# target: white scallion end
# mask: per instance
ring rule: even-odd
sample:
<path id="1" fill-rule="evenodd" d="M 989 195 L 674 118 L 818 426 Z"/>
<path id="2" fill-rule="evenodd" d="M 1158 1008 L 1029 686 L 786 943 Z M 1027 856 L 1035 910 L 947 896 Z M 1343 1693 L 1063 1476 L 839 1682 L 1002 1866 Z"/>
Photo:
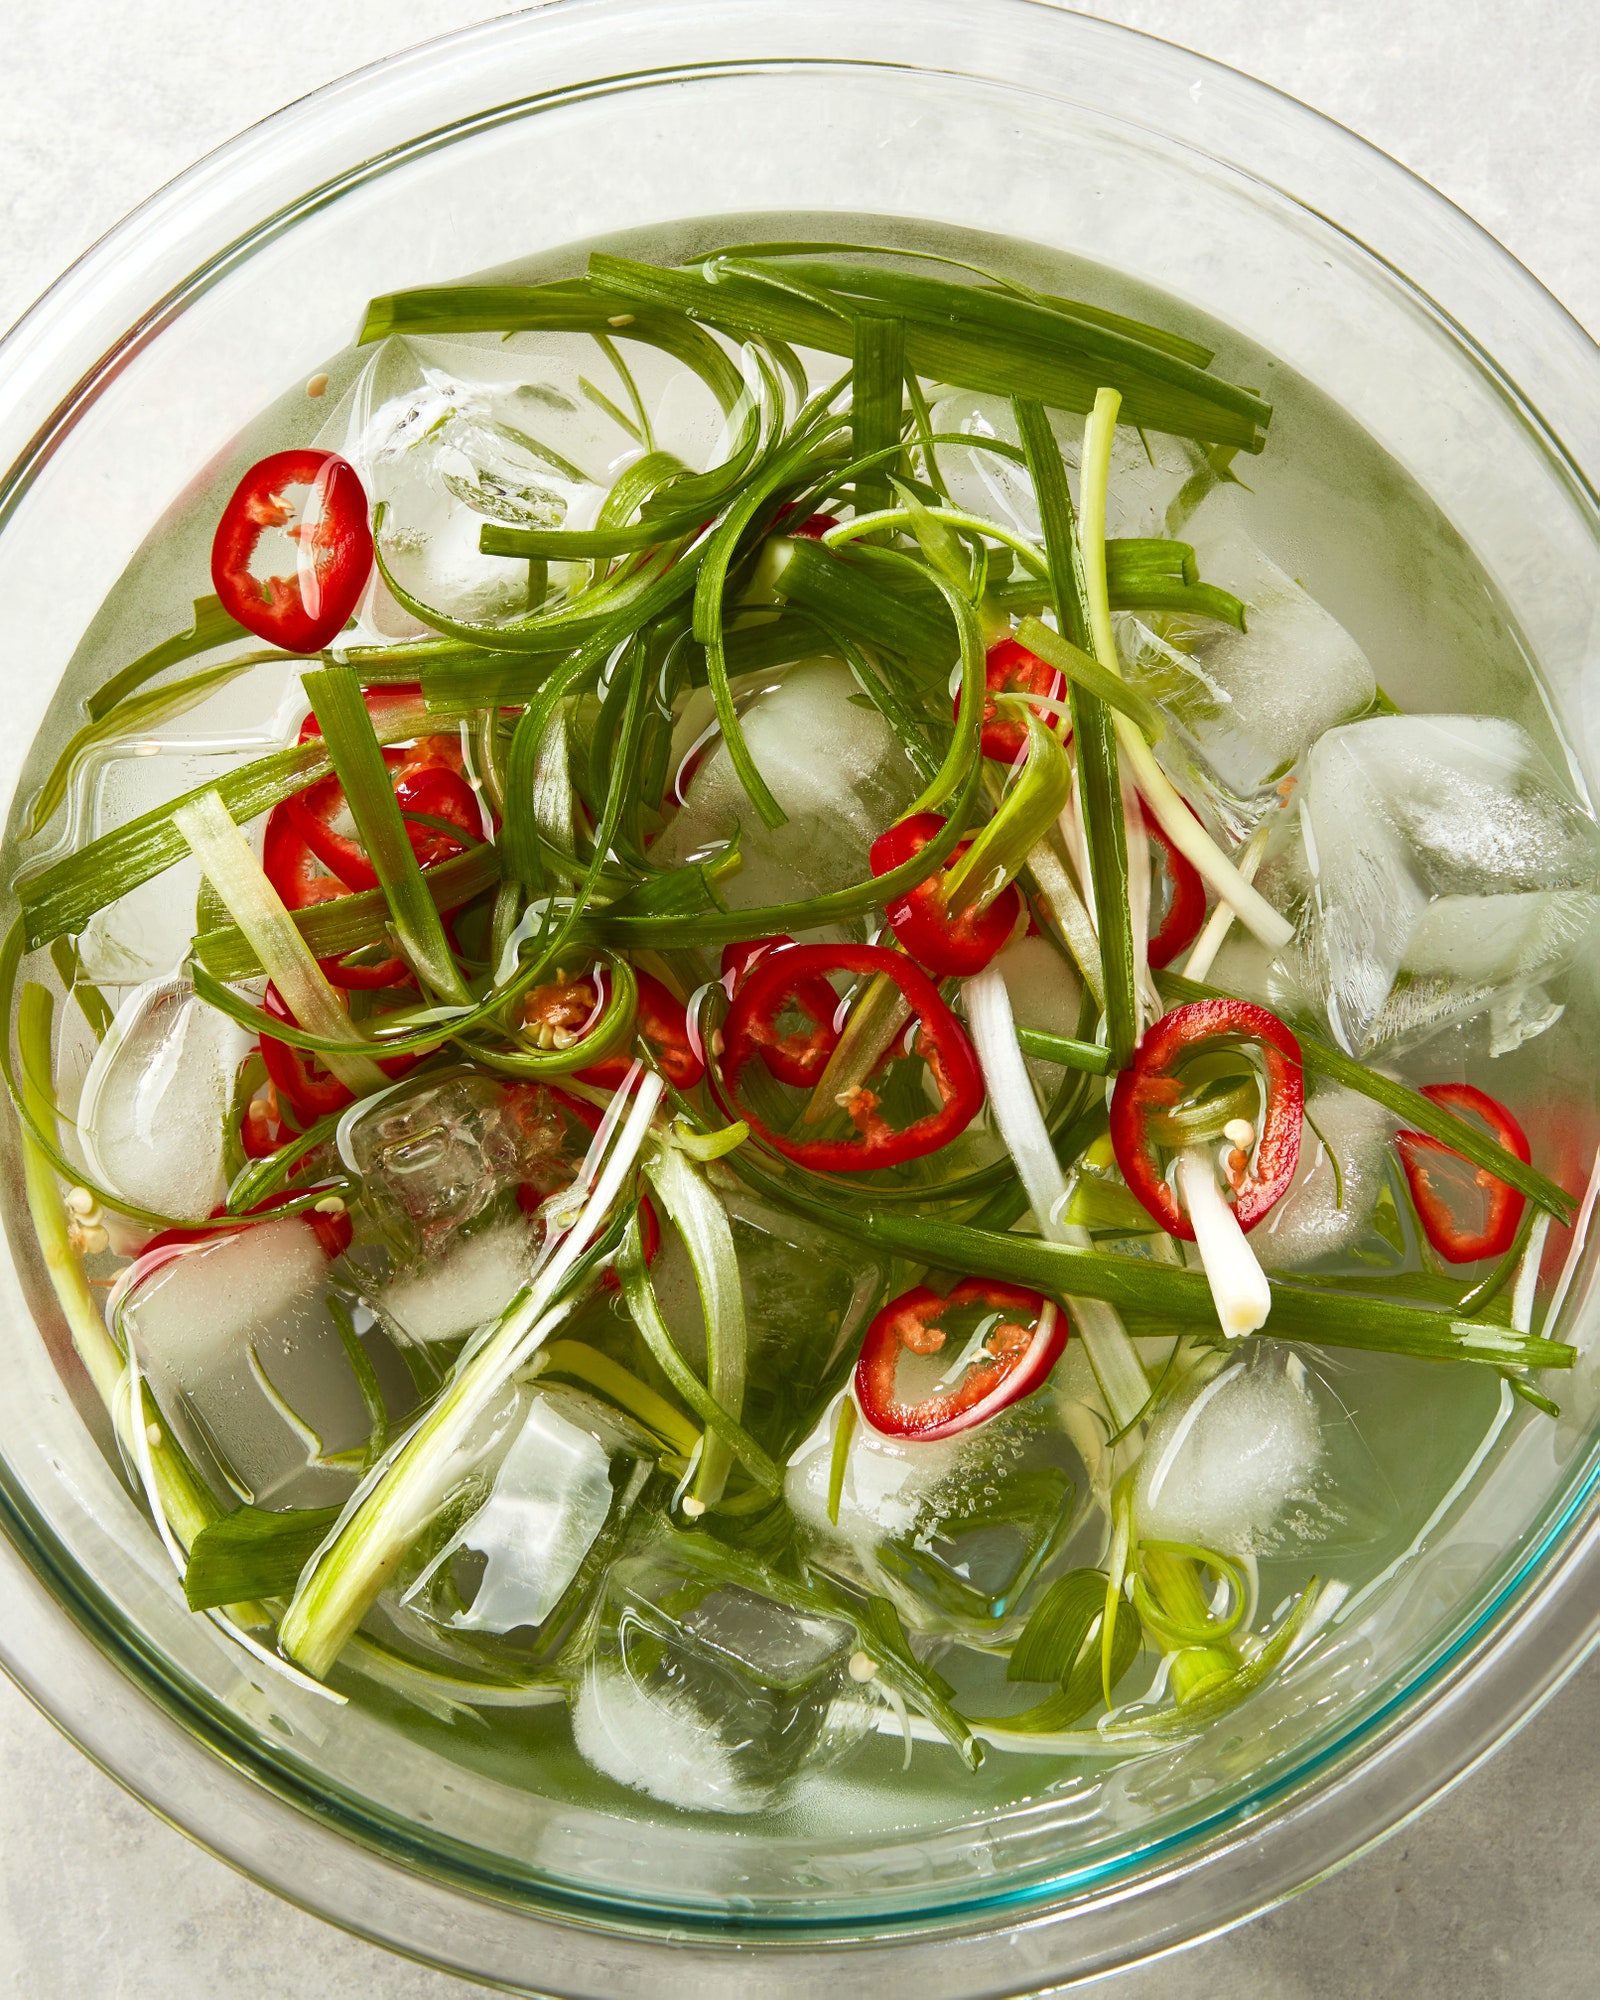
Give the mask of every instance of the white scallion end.
<path id="1" fill-rule="evenodd" d="M 1204 1148 L 1187 1148 L 1178 1161 L 1178 1188 L 1195 1230 L 1196 1241 L 1223 1331 L 1231 1340 L 1256 1331 L 1266 1322 L 1272 1305 L 1269 1284 L 1230 1206 L 1218 1186 L 1210 1158 Z"/>

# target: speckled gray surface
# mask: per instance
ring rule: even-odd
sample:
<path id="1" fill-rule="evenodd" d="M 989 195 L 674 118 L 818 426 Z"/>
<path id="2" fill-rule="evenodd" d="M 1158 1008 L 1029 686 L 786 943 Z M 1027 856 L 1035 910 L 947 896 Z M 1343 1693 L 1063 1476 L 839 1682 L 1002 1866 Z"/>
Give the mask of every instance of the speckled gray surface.
<path id="1" fill-rule="evenodd" d="M 1420 1819 L 1339 1875 L 1244 1929 L 1107 1984 L 1107 2000 L 1384 2000 L 1401 1993 L 1454 2000 L 1573 2000 L 1600 1993 L 1600 1662 L 1591 1662 L 1508 1747 Z M 1600 126 L 1600 12 L 1547 0 L 1147 0 L 1082 9 L 1179 41 L 1281 86 L 1376 141 L 1456 200 L 1506 243 L 1592 331 L 1600 326 Z M 502 11 L 479 0 L 332 0 L 312 9 L 221 8 L 201 0 L 7 0 L 0 96 L 0 326 L 135 201 L 244 124 L 304 90 L 407 44 Z M 406 1963 L 331 1930 L 245 1882 L 166 1827 L 94 1769 L 4 1682 L 0 1689 L 0 1996 L 21 2000 L 469 2000 L 488 1991 Z"/>

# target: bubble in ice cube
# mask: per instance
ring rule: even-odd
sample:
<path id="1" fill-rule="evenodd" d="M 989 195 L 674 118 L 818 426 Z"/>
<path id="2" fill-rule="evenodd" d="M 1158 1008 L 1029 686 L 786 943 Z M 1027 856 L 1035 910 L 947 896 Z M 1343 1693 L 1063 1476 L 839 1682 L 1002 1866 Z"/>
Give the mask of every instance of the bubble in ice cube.
<path id="1" fill-rule="evenodd" d="M 1240 1557 L 1261 1552 L 1291 1504 L 1312 1502 L 1322 1446 L 1316 1406 L 1299 1358 L 1268 1351 L 1223 1367 L 1219 1373 L 1202 1369 L 1153 1422 L 1136 1475 L 1135 1518 L 1141 1536 L 1185 1543 Z"/>
<path id="2" fill-rule="evenodd" d="M 461 1072 L 441 1079 L 433 1076 L 380 1097 L 341 1130 L 340 1147 L 347 1164 L 361 1176 L 361 1202 L 403 1263 L 434 1254 L 487 1209 L 501 1191 L 520 1180 L 523 1161 L 520 1127 L 508 1110 L 508 1090 L 491 1076 Z"/>
<path id="3" fill-rule="evenodd" d="M 1350 1249 L 1367 1235 L 1375 1208 L 1388 1183 L 1391 1143 L 1398 1122 L 1392 1112 L 1369 1098 L 1337 1086 L 1323 1086 L 1308 1098 L 1299 1161 L 1288 1189 L 1252 1233 L 1249 1241 L 1266 1269 L 1294 1269 Z"/>
<path id="4" fill-rule="evenodd" d="M 1528 734 L 1512 721 L 1482 716 L 1392 715 L 1374 717 L 1328 732 L 1307 760 L 1303 813 L 1308 857 L 1315 879 L 1314 960 L 1330 1025 L 1343 1047 L 1356 1054 L 1483 1010 L 1567 964 L 1600 908 L 1600 830 L 1562 790 Z"/>
<path id="5" fill-rule="evenodd" d="M 865 1726 L 843 1727 L 839 1718 L 856 1713 L 843 1699 L 851 1690 L 847 1667 L 856 1635 L 843 1620 L 781 1605 L 739 1584 L 712 1579 L 663 1548 L 615 1565 L 607 1579 L 597 1648 L 573 1705 L 576 1748 L 592 1766 L 624 1785 L 680 1808 L 743 1815 L 773 1806 L 796 1774 L 844 1752 Z"/>
<path id="6" fill-rule="evenodd" d="M 123 1003 L 87 1071 L 78 1107 L 78 1136 L 90 1176 L 133 1204 L 182 1222 L 204 1219 L 225 1194 L 225 1129 L 237 1070 L 252 1042 L 245 1030 L 199 1000 L 186 981 L 170 980 L 142 986 Z"/>
<path id="7" fill-rule="evenodd" d="M 329 1262 L 314 1229 L 298 1216 L 272 1219 L 190 1248 L 151 1273 L 129 1295 L 120 1316 L 162 1411 L 200 1462 L 212 1464 L 224 1484 L 257 1505 L 325 1499 L 347 1490 L 349 1475 L 329 1466 L 330 1458 L 366 1444 L 371 1421 L 328 1305 Z"/>
<path id="8" fill-rule="evenodd" d="M 539 1245 L 532 1224 L 520 1214 L 449 1240 L 438 1255 L 406 1268 L 371 1293 L 372 1304 L 405 1341 L 418 1345 L 465 1338 L 482 1325 L 499 1317 L 532 1273 Z"/>
<path id="9" fill-rule="evenodd" d="M 1107 535 L 1114 537 L 1170 537 L 1177 534 L 1188 513 L 1215 481 L 1202 451 L 1185 440 L 1119 425 L 1114 434 L 1107 502 Z M 1033 540 L 1040 536 L 1040 525 L 1031 482 L 1024 465 L 977 446 L 943 445 L 936 447 L 939 467 L 955 507 L 997 520 Z M 930 412 L 933 432 L 993 438 L 1014 446 L 1020 442 L 1015 413 L 1008 398 L 959 389 L 937 400 Z M 1069 488 L 1077 504 L 1084 419 L 1062 412 L 1052 412 L 1049 419 L 1068 474 Z"/>
<path id="10" fill-rule="evenodd" d="M 784 1494 L 816 1563 L 846 1581 L 891 1596 L 912 1628 L 930 1632 L 978 1632 L 992 1638 L 1002 1621 L 1015 1621 L 1030 1586 L 1064 1544 L 1077 1494 L 1081 1463 L 1047 1401 L 1024 1403 L 952 1438 L 922 1442 L 886 1437 L 863 1420 L 857 1424 L 848 1450 L 836 1524 L 828 1510 L 834 1443 L 842 1403 L 836 1402 L 788 1463 Z"/>
<path id="11" fill-rule="evenodd" d="M 744 736 L 757 766 L 788 819 L 775 830 L 766 827 L 747 798 L 720 736 L 713 741 L 688 782 L 685 800 L 651 849 L 656 863 L 672 867 L 705 857 L 738 835 L 741 867 L 719 884 L 731 907 L 748 908 L 806 898 L 842 888 L 870 876 L 869 845 L 910 801 L 917 787 L 912 768 L 888 723 L 866 703 L 844 664 L 820 657 L 766 678 L 741 711 Z"/>
<path id="12" fill-rule="evenodd" d="M 1367 711 L 1377 691 L 1372 669 L 1362 650 L 1330 613 L 1278 568 L 1241 529 L 1231 526 L 1208 536 L 1191 529 L 1202 577 L 1241 598 L 1248 608 L 1245 632 L 1219 621 L 1120 615 L 1117 638 L 1131 677 L 1164 708 L 1176 727 L 1162 754 L 1180 779 L 1197 779 L 1232 833 L 1240 834 L 1276 802 L 1273 792 L 1322 733 Z"/>

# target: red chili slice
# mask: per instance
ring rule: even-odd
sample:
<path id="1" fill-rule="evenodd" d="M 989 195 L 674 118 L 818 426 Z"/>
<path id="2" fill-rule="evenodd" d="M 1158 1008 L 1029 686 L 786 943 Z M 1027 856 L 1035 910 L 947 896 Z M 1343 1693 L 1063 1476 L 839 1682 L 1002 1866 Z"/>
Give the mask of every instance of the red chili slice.
<path id="1" fill-rule="evenodd" d="M 1020 892 L 1010 883 L 981 911 L 971 906 L 955 915 L 947 908 L 947 884 L 950 871 L 971 845 L 971 841 L 961 841 L 945 868 L 886 905 L 885 915 L 902 947 L 917 963 L 940 978 L 970 976 L 982 971 L 1010 939 L 1024 915 Z M 920 813 L 896 823 L 874 841 L 869 856 L 873 876 L 880 876 L 914 858 L 947 824 L 935 813 Z"/>
<path id="2" fill-rule="evenodd" d="M 337 877 L 323 871 L 286 805 L 279 805 L 268 817 L 263 846 L 263 869 L 285 906 L 293 912 L 355 893 Z M 376 961 L 351 961 L 354 955 L 344 958 L 325 958 L 319 963 L 332 984 L 349 989 L 380 990 L 409 983 L 413 975 L 404 960 L 395 955 Z"/>
<path id="3" fill-rule="evenodd" d="M 224 509 L 212 545 L 212 578 L 223 608 L 244 627 L 267 642 L 303 656 L 320 652 L 342 631 L 362 594 L 372 568 L 374 551 L 366 495 L 354 467 L 338 455 L 311 447 L 275 452 L 246 472 Z M 295 543 L 293 567 L 261 576 L 253 568 L 263 534 L 281 528 Z"/>
<path id="4" fill-rule="evenodd" d="M 444 820 L 460 828 L 471 842 L 481 838 L 482 822 L 477 800 L 464 775 L 460 742 L 452 736 L 424 735 L 404 745 L 386 745 L 382 751 L 402 813 Z M 293 818 L 311 852 L 350 890 L 377 887 L 376 874 L 349 822 L 348 807 L 340 781 L 331 774 L 291 797 L 284 810 Z M 395 712 L 413 709 L 420 694 L 420 683 L 378 685 L 363 690 L 363 701 L 380 729 Z M 462 851 L 464 845 L 440 830 L 411 819 L 407 834 L 423 868 Z M 313 712 L 302 721 L 298 741 L 320 739 L 321 729 Z"/>
<path id="5" fill-rule="evenodd" d="M 272 1218 L 272 1213 L 298 1197 L 295 1189 L 270 1194 L 237 1217 L 237 1227 L 228 1231 L 178 1227 L 163 1231 L 146 1243 L 133 1266 L 119 1280 L 125 1295 L 184 1246 L 197 1243 L 216 1243 L 243 1232 L 255 1222 Z M 296 1217 L 311 1228 L 329 1261 L 341 1255 L 353 1239 L 353 1222 L 347 1208 L 326 1212 L 314 1208 L 298 1211 Z M 209 1212 L 213 1219 L 227 1215 L 226 1205 L 219 1204 Z"/>
<path id="6" fill-rule="evenodd" d="M 1266 1103 L 1252 1160 L 1244 1160 L 1232 1189 L 1236 1217 L 1243 1231 L 1253 1229 L 1288 1188 L 1298 1160 L 1304 1102 L 1300 1044 L 1290 1030 L 1267 1010 L 1247 1001 L 1217 998 L 1191 1003 L 1172 1010 L 1144 1032 L 1131 1066 L 1118 1075 L 1110 1113 L 1110 1134 L 1119 1167 L 1132 1193 L 1169 1234 L 1192 1242 L 1195 1231 L 1166 1177 L 1150 1127 L 1152 1117 L 1177 1105 L 1185 1093 L 1180 1069 L 1186 1060 L 1228 1043 L 1247 1042 L 1260 1062 L 1266 1085 Z"/>
<path id="7" fill-rule="evenodd" d="M 1041 1386 L 1065 1348 L 1069 1330 L 1065 1314 L 1039 1293 L 985 1279 L 965 1279 L 946 1298 L 920 1285 L 896 1298 L 875 1317 L 865 1339 L 854 1377 L 856 1401 L 865 1420 L 883 1435 L 924 1442 L 951 1436 L 986 1421 Z M 959 1359 L 967 1342 L 992 1314 L 996 1322 L 984 1333 L 981 1346 L 953 1385 L 935 1388 L 914 1403 L 900 1400 L 897 1380 L 904 1356 L 941 1356 L 947 1369 Z M 964 1338 L 951 1339 L 943 1323 L 959 1318 L 976 1319 Z"/>
<path id="8" fill-rule="evenodd" d="M 530 1177 L 519 1185 L 516 1200 L 525 1214 L 536 1215 L 546 1199 L 572 1183 L 587 1152 L 589 1140 L 599 1128 L 600 1114 L 596 1108 L 550 1084 L 513 1085 L 507 1104 L 521 1131 L 523 1156 Z M 639 1204 L 642 1248 L 646 1265 L 653 1262 L 660 1248 L 661 1233 L 655 1210 L 647 1197 L 641 1196 Z M 606 1289 L 620 1289 L 614 1270 L 608 1265 L 601 1280 Z M 575 1127 L 582 1143 L 575 1143 Z"/>
<path id="9" fill-rule="evenodd" d="M 705 1074 L 705 1063 L 690 1039 L 685 1008 L 660 981 L 644 971 L 636 971 L 638 1010 L 634 1032 L 649 1044 L 654 1060 L 669 1083 L 680 1092 L 694 1088 Z M 623 1050 L 576 1073 L 581 1081 L 614 1091 L 625 1082 L 634 1059 L 630 1050 Z"/>
<path id="10" fill-rule="evenodd" d="M 270 1079 L 280 1096 L 289 1102 L 304 1125 L 309 1124 L 354 1102 L 353 1093 L 311 1054 L 264 1034 L 260 1038 L 261 1054 Z M 295 1019 L 274 986 L 268 983 L 262 1000 L 263 1010 L 276 1019 L 296 1025 Z M 415 1066 L 419 1056 L 405 1055 L 379 1062 L 378 1067 L 391 1078 L 398 1078 Z"/>
<path id="11" fill-rule="evenodd" d="M 389 747 L 382 752 L 401 812 L 445 821 L 459 828 L 467 838 L 458 841 L 438 828 L 408 819 L 407 834 L 420 865 L 425 868 L 462 851 L 467 844 L 481 838 L 481 821 L 474 792 L 461 773 L 437 762 L 419 762 L 411 751 Z M 348 820 L 348 807 L 340 780 L 332 773 L 289 798 L 285 808 L 314 856 L 352 891 L 378 887 L 378 878 L 359 839 L 341 823 Z"/>
<path id="12" fill-rule="evenodd" d="M 1036 695 L 1058 701 L 1065 698 L 1066 683 L 1064 675 L 1012 638 L 1003 638 L 987 649 L 985 672 L 986 692 L 981 721 L 980 749 L 984 757 L 1008 764 L 1014 763 L 1027 744 L 1027 726 L 1021 719 L 997 714 L 996 694 Z M 1061 718 L 1054 711 L 1035 711 L 1048 729 L 1059 730 Z"/>
<path id="13" fill-rule="evenodd" d="M 1395 1136 L 1416 1213 L 1432 1247 L 1447 1263 L 1467 1263 L 1503 1255 L 1514 1241 L 1525 1207 L 1525 1196 L 1432 1136 L 1407 1130 Z M 1526 1164 L 1531 1161 L 1531 1147 L 1522 1126 L 1505 1106 L 1472 1085 L 1446 1084 L 1422 1086 L 1421 1094 L 1451 1111 L 1475 1115 L 1487 1125 L 1497 1142 Z M 1462 1210 L 1481 1209 L 1482 1221 L 1476 1228 L 1462 1218 Z"/>
<path id="14" fill-rule="evenodd" d="M 1141 804 L 1146 832 L 1161 850 L 1170 884 L 1170 895 L 1160 922 L 1148 940 L 1148 963 L 1154 968 L 1164 968 L 1192 945 L 1206 922 L 1206 895 L 1204 882 L 1191 861 L 1182 854 L 1147 807 Z"/>
<path id="15" fill-rule="evenodd" d="M 385 683 L 363 688 L 363 700 L 376 725 L 380 728 L 396 713 L 416 710 L 422 693 L 420 681 L 403 683 Z M 411 760 L 417 762 L 446 762 L 459 769 L 463 766 L 459 744 L 454 736 L 429 736 L 420 738 L 410 746 Z M 304 742 L 321 737 L 320 725 L 314 713 L 307 714 L 301 725 L 297 741 Z"/>
<path id="16" fill-rule="evenodd" d="M 838 518 L 826 513 L 812 513 L 795 527 L 785 525 L 798 510 L 798 502 L 787 502 L 779 507 L 773 517 L 773 530 L 792 537 L 819 540 L 829 531 L 839 525 Z"/>
<path id="17" fill-rule="evenodd" d="M 903 955 L 873 946 L 814 944 L 769 953 L 748 974 L 730 1008 L 723 1029 L 723 1072 L 718 1089 L 724 1104 L 771 1147 L 793 1161 L 818 1171 L 853 1172 L 896 1165 L 935 1151 L 964 1131 L 984 1101 L 982 1076 L 969 1040 L 927 976 Z M 775 1133 L 739 1097 L 739 1083 L 749 1065 L 783 1040 L 782 1021 L 808 983 L 836 972 L 868 977 L 882 972 L 895 982 L 917 1019 L 916 1050 L 927 1065 L 940 1097 L 939 1107 L 897 1131 L 879 1113 L 880 1097 L 864 1085 L 854 1086 L 844 1107 L 856 1128 L 856 1138 L 843 1140 L 800 1140 Z"/>
<path id="18" fill-rule="evenodd" d="M 245 1107 L 240 1124 L 241 1145 L 247 1158 L 258 1159 L 269 1156 L 285 1143 L 291 1133 L 281 1118 L 275 1086 L 269 1081 L 264 1090 L 251 1098 Z"/>
<path id="19" fill-rule="evenodd" d="M 776 1078 L 795 1087 L 810 1089 L 821 1079 L 841 1035 L 835 1023 L 840 999 L 825 977 L 808 979 L 791 997 L 791 1007 L 810 1027 L 797 1025 L 778 1031 L 778 1023 L 767 1024 L 776 1038 L 760 1044 L 763 1061 Z M 721 957 L 721 974 L 730 999 L 736 997 L 753 967 L 776 949 L 794 948 L 794 939 L 781 934 L 765 939 L 732 943 L 724 947 Z"/>
<path id="20" fill-rule="evenodd" d="M 464 851 L 465 846 L 482 838 L 482 821 L 475 792 L 462 774 L 443 765 L 408 763 L 394 784 L 395 797 L 407 822 L 408 837 L 420 866 L 425 869 Z M 426 821 L 441 821 L 459 828 L 468 838 L 465 843 Z"/>

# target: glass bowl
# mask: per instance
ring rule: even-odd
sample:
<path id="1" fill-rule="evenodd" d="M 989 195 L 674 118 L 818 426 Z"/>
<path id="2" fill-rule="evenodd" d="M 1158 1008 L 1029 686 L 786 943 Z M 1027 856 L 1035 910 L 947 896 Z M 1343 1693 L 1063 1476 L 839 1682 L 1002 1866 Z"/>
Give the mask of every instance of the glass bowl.
<path id="1" fill-rule="evenodd" d="M 564 0 L 394 58 L 291 106 L 213 154 L 132 215 L 65 276 L 0 346 L 0 569 L 8 708 L 0 782 L 19 799 L 72 728 L 72 706 L 108 645 L 124 660 L 171 628 L 198 571 L 184 548 L 148 630 L 95 626 L 96 612 L 159 518 L 226 473 L 235 435 L 348 343 L 369 295 L 530 260 L 560 272 L 564 244 L 633 231 L 687 253 L 700 217 L 811 216 L 820 234 L 875 227 L 993 233 L 1082 260 L 1093 297 L 1118 305 L 1157 287 L 1239 352 L 1274 357 L 1289 406 L 1342 410 L 1461 536 L 1538 676 L 1496 701 L 1542 704 L 1576 755 L 1575 783 L 1600 774 L 1600 709 L 1590 659 L 1599 593 L 1600 366 L 1588 338 L 1516 263 L 1443 199 L 1348 133 L 1284 97 L 1176 48 L 1026 0 Z M 1220 1930 L 1341 1863 L 1449 1784 L 1529 1714 L 1582 1656 L 1600 1621 L 1598 1370 L 1587 1358 L 1566 1386 L 1560 1423 L 1508 1421 L 1474 1490 L 1451 1490 L 1396 1590 L 1344 1625 L 1252 1708 L 1250 1730 L 1126 1773 L 1031 1766 L 1002 1792 L 869 1781 L 762 1831 L 545 1798 L 506 1779 L 472 1723 L 332 1708 L 271 1676 L 184 1609 L 159 1545 L 119 1478 L 24 1217 L 14 1128 L 4 1147 L 11 1255 L 0 1275 L 0 1660 L 85 1751 L 161 1813 L 277 1892 L 396 1949 L 519 1990 L 575 1996 L 786 1993 L 1000 1995 L 1032 1993 Z M 1592 1271 L 1581 1261 L 1563 1327 L 1581 1346 L 1593 1328 Z M 1573 1080 L 1570 1129 L 1587 1162 L 1597 1126 L 1589 1083 Z M 1360 632 L 1363 577 L 1323 586 Z M 1570 1005 L 1590 1021 L 1594 982 L 1578 977 Z"/>

